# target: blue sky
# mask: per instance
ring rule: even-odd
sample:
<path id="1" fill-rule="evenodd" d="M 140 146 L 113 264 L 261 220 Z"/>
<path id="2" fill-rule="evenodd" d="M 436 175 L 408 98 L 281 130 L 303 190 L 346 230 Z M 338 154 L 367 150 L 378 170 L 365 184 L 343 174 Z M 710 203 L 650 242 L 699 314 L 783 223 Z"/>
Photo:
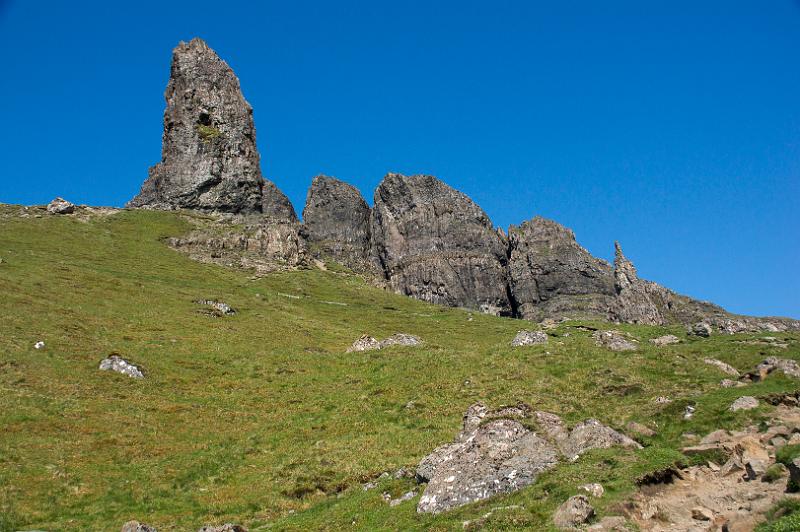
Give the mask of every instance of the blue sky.
<path id="1" fill-rule="evenodd" d="M 472 197 L 503 228 L 540 214 L 573 228 L 581 244 L 597 255 L 611 260 L 616 238 L 644 276 L 688 295 L 716 302 L 735 312 L 800 316 L 800 4 L 796 0 L 744 1 L 415 1 L 115 2 L 44 2 L 0 0 L 0 52 L 4 71 L 0 91 L 0 202 L 45 203 L 58 194 L 80 203 L 120 206 L 137 192 L 149 166 L 160 160 L 161 123 L 171 50 L 180 41 L 201 35 L 235 70 L 254 111 L 264 174 L 288 194 L 299 213 L 313 174 L 326 173 L 357 185 L 370 203 L 373 190 L 387 171 L 434 174 Z"/>

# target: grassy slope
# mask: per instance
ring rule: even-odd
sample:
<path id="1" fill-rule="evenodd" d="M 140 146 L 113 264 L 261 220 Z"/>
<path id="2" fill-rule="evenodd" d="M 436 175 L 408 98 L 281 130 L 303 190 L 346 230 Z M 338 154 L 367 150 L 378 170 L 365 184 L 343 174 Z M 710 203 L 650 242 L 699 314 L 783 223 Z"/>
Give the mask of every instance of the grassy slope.
<path id="1" fill-rule="evenodd" d="M 610 512 L 634 487 L 634 478 L 679 459 L 680 433 L 743 424 L 764 414 L 768 407 L 735 415 L 724 410 L 736 396 L 795 389 L 797 383 L 776 375 L 748 391 L 717 388 L 721 373 L 701 361 L 712 355 L 746 370 L 770 353 L 800 359 L 797 335 L 779 334 L 793 342 L 788 350 L 735 342 L 747 336 L 719 336 L 656 349 L 646 339 L 669 331 L 683 337 L 680 328 L 621 326 L 644 341 L 636 353 L 614 353 L 595 347 L 588 333 L 562 324 L 548 346 L 511 349 L 508 343 L 524 322 L 478 315 L 470 322 L 466 311 L 431 306 L 369 287 L 356 277 L 317 271 L 282 273 L 253 281 L 247 274 L 194 262 L 165 246 L 159 239 L 186 231 L 185 223 L 170 213 L 126 212 L 85 223 L 72 217 L 0 218 L 0 306 L 0 531 L 24 527 L 51 530 L 114 530 L 133 517 L 167 530 L 195 530 L 207 522 L 236 521 L 256 529 L 269 523 L 273 529 L 452 529 L 498 505 L 521 504 L 524 508 L 495 513 L 486 526 L 547 528 L 552 511 L 583 482 L 601 481 L 610 493 L 595 504 L 601 514 Z M 639 453 L 616 449 L 595 452 L 542 476 L 535 486 L 512 495 L 472 505 L 436 517 L 416 515 L 414 501 L 391 508 L 381 500 L 382 490 L 398 494 L 413 487 L 412 480 L 386 480 L 379 489 L 364 492 L 359 485 L 383 471 L 414 465 L 435 446 L 453 439 L 466 406 L 481 399 L 491 406 L 522 400 L 574 422 L 592 416 L 619 428 L 631 419 L 660 425 L 659 434 Z M 344 354 L 346 347 L 363 332 L 382 337 L 396 332 L 416 333 L 426 341 L 424 348 L 393 348 L 366 354 Z M 148 374 L 144 382 L 96 370 L 100 359 L 115 351 L 143 366 Z M 217 319 L 200 314 L 193 300 L 218 297 L 240 310 L 236 316 Z M 679 414 L 688 402 L 699 404 L 695 420 L 682 422 Z M 677 399 L 671 406 L 657 406 L 652 399 L 661 394 Z M 37 339 L 47 342 L 44 351 L 32 349 Z"/>

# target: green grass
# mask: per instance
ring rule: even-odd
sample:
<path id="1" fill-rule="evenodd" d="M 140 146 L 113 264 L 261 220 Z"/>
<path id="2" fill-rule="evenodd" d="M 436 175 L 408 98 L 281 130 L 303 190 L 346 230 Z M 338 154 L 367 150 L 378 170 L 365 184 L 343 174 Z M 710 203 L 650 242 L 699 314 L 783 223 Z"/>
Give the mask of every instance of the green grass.
<path id="1" fill-rule="evenodd" d="M 204 143 L 211 143 L 214 139 L 222 136 L 222 132 L 216 127 L 202 124 L 198 124 L 196 127 L 197 131 Z"/>
<path id="2" fill-rule="evenodd" d="M 733 414 L 726 409 L 740 395 L 764 396 L 797 389 L 799 383 L 778 375 L 744 389 L 720 389 L 717 383 L 726 376 L 701 361 L 710 355 L 745 371 L 771 354 L 800 359 L 797 334 L 773 333 L 791 344 L 789 350 L 735 341 L 748 335 L 688 339 L 682 327 L 614 326 L 640 339 L 641 349 L 619 354 L 596 347 L 589 333 L 561 323 L 547 345 L 512 349 L 508 344 L 525 322 L 493 317 L 432 306 L 371 287 L 357 276 L 311 270 L 275 274 L 254 280 L 252 274 L 194 262 L 163 244 L 163 238 L 183 234 L 190 226 L 174 212 L 126 212 L 87 220 L 50 216 L 18 218 L 18 207 L 0 206 L 0 285 L 2 312 L 0 337 L 0 529 L 114 530 L 133 517 L 164 530 L 195 530 L 205 523 L 238 522 L 257 530 L 363 529 L 368 530 L 461 529 L 463 520 L 476 519 L 497 506 L 519 505 L 524 508 L 494 512 L 486 527 L 548 529 L 553 510 L 585 482 L 602 482 L 608 494 L 594 503 L 600 515 L 607 515 L 636 488 L 636 480 L 655 470 L 691 460 L 680 453 L 684 433 L 704 434 L 716 428 L 733 428 L 760 421 L 771 406 Z M 456 435 L 465 408 L 479 399 L 492 406 L 520 401 L 557 413 L 571 424 L 592 416 L 619 429 L 630 419 L 658 428 L 640 452 L 616 449 L 590 452 L 575 463 L 559 465 L 526 490 L 435 516 L 415 514 L 416 500 L 391 508 L 380 498 L 383 490 L 398 495 L 414 487 L 413 480 L 389 480 L 365 493 L 360 484 L 386 471 L 415 466 L 424 455 Z M 397 332 L 421 336 L 423 348 L 391 348 L 375 352 L 346 354 L 345 349 L 363 333 L 382 338 Z M 141 381 L 96 370 L 99 361 L 113 351 L 144 367 L 148 378 Z M 235 316 L 214 319 L 198 311 L 197 299 L 219 299 L 238 309 Z M 656 349 L 646 339 L 668 333 L 687 339 L 680 344 Z M 692 421 L 681 420 L 682 410 L 690 403 L 698 408 Z M 660 394 L 675 399 L 669 406 L 653 403 Z M 32 349 L 38 339 L 47 343 L 44 350 Z"/>
<path id="3" fill-rule="evenodd" d="M 800 501 L 793 499 L 784 499 L 776 504 L 767 514 L 767 521 L 756 528 L 756 532 L 797 532 L 800 528 Z"/>

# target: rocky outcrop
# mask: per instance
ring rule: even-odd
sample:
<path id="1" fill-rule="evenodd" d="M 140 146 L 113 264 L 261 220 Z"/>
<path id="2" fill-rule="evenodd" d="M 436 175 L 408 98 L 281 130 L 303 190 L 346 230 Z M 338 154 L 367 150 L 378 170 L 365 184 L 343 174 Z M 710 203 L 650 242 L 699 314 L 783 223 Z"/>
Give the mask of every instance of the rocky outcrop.
<path id="1" fill-rule="evenodd" d="M 47 206 L 47 212 L 51 214 L 72 214 L 75 210 L 75 205 L 72 203 L 60 197 L 55 197 Z"/>
<path id="2" fill-rule="evenodd" d="M 514 347 L 544 344 L 546 344 L 548 340 L 547 334 L 542 331 L 538 331 L 520 330 L 510 344 Z"/>
<path id="3" fill-rule="evenodd" d="M 252 109 L 242 95 L 238 79 L 230 67 L 201 39 L 196 38 L 187 43 L 181 42 L 173 51 L 170 77 L 165 95 L 167 105 L 164 115 L 164 130 L 161 162 L 152 167 L 139 195 L 129 202 L 128 206 L 165 209 L 180 208 L 239 213 L 278 213 L 296 219 L 293 210 L 287 212 L 288 199 L 271 184 L 266 184 L 261 174 Z"/>
<path id="4" fill-rule="evenodd" d="M 559 507 L 554 514 L 553 521 L 556 527 L 560 529 L 574 530 L 577 527 L 589 521 L 594 514 L 594 510 L 586 496 L 582 495 L 577 495 L 570 498 L 561 505 Z"/>
<path id="5" fill-rule="evenodd" d="M 657 303 L 658 301 L 661 307 L 667 306 L 670 295 L 668 291 L 656 284 L 639 279 L 633 263 L 626 258 L 618 242 L 615 242 L 614 281 L 614 286 L 617 297 L 609 313 L 612 319 L 628 323 L 638 323 L 654 325 L 662 325 L 667 322 Z"/>
<path id="6" fill-rule="evenodd" d="M 598 346 L 605 347 L 614 351 L 630 351 L 638 349 L 638 344 L 637 340 L 624 334 L 620 331 L 614 330 L 609 330 L 607 331 L 595 331 L 592 336 Z"/>
<path id="7" fill-rule="evenodd" d="M 508 235 L 509 253 L 510 293 L 516 302 L 518 315 L 525 319 L 537 320 L 556 315 L 571 315 L 597 317 L 606 315 L 615 295 L 613 276 L 610 265 L 604 261 L 594 257 L 577 243 L 573 232 L 556 222 L 539 217 L 535 217 L 519 226 L 511 226 Z"/>
<path id="8" fill-rule="evenodd" d="M 140 379 L 144 377 L 144 374 L 141 368 L 124 359 L 118 355 L 113 354 L 102 360 L 99 365 L 99 369 L 105 371 L 114 371 L 128 376 L 134 378 Z"/>
<path id="9" fill-rule="evenodd" d="M 399 174 L 388 174 L 375 191 L 372 218 L 373 251 L 382 267 L 389 285 L 396 292 L 437 304 L 480 309 L 484 312 L 501 315 L 512 315 L 512 307 L 506 291 L 506 245 L 484 211 L 465 195 L 453 189 L 434 177 L 425 175 L 407 176 Z"/>
<path id="10" fill-rule="evenodd" d="M 328 256 L 349 267 L 359 271 L 370 269 L 373 264 L 370 253 L 370 209 L 358 190 L 350 185 L 331 177 L 320 175 L 314 178 L 308 192 L 303 215 L 304 234 L 308 241 L 313 253 L 323 256 Z"/>
<path id="11" fill-rule="evenodd" d="M 422 342 L 419 337 L 413 335 L 402 333 L 397 333 L 381 341 L 379 341 L 373 337 L 367 335 L 363 335 L 353 343 L 351 347 L 347 349 L 346 353 L 378 350 L 393 346 L 401 346 L 412 347 L 420 345 Z"/>

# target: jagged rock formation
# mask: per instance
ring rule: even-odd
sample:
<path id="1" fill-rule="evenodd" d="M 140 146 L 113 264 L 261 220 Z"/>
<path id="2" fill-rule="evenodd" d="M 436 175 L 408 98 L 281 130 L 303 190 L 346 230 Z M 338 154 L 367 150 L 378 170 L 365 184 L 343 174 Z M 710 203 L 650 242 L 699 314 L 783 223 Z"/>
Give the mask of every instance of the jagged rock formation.
<path id="1" fill-rule="evenodd" d="M 201 39 L 196 38 L 187 43 L 181 42 L 173 51 L 171 73 L 165 96 L 167 103 L 164 118 L 162 161 L 152 167 L 139 195 L 129 202 L 130 207 L 181 208 L 238 213 L 281 212 L 296 220 L 295 212 L 285 213 L 288 199 L 270 183 L 266 186 L 260 170 L 252 109 L 242 95 L 238 79 L 229 66 Z"/>
<path id="2" fill-rule="evenodd" d="M 605 314 L 613 303 L 615 292 L 612 272 L 609 263 L 594 257 L 577 243 L 573 232 L 556 222 L 539 217 L 535 217 L 519 226 L 512 226 L 509 230 L 509 252 L 510 292 L 517 305 L 517 314 L 524 319 L 540 320 L 546 317 L 563 314 L 596 316 Z"/>
<path id="3" fill-rule="evenodd" d="M 370 253 L 371 232 L 370 227 L 370 208 L 356 188 L 332 177 L 318 175 L 313 180 L 307 195 L 306 203 L 303 214 L 304 235 L 308 241 L 313 252 L 324 256 L 328 256 L 349 267 L 359 271 L 368 270 L 373 264 Z"/>
<path id="4" fill-rule="evenodd" d="M 670 295 L 667 290 L 655 284 L 639 279 L 633 263 L 626 258 L 618 242 L 615 242 L 614 285 L 617 297 L 610 313 L 612 317 L 622 322 L 661 325 L 666 322 L 665 318 L 654 300 L 660 301 L 662 306 L 669 306 Z"/>
<path id="5" fill-rule="evenodd" d="M 506 291 L 506 251 L 504 242 L 483 210 L 464 194 L 453 189 L 434 177 L 425 175 L 407 176 L 389 173 L 375 191 L 372 218 L 373 251 L 383 268 L 391 288 L 400 293 L 437 304 L 474 308 L 493 314 L 512 315 L 512 307 Z"/>

